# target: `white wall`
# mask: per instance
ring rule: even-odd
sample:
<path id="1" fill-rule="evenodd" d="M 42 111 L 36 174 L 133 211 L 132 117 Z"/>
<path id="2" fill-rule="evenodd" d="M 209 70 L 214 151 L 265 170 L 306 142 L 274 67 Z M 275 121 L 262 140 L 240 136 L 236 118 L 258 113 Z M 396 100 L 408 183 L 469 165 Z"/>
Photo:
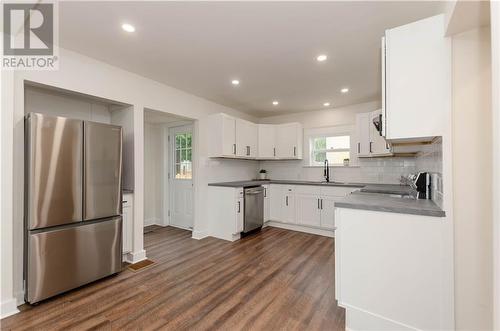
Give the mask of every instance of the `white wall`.
<path id="1" fill-rule="evenodd" d="M 60 60 L 59 71 L 20 71 L 15 73 L 13 82 L 1 91 L 7 97 L 2 99 L 2 145 L 7 161 L 2 164 L 2 208 L 2 256 L 1 275 L 13 275 L 12 281 L 2 278 L 1 300 L 2 314 L 9 314 L 13 296 L 22 296 L 22 235 L 23 193 L 24 181 L 23 128 L 25 80 L 38 84 L 42 84 L 83 94 L 131 105 L 133 110 L 134 154 L 134 227 L 133 250 L 130 260 L 139 260 L 145 257 L 143 246 L 144 196 L 144 109 L 148 108 L 198 120 L 195 124 L 195 148 L 199 154 L 195 156 L 195 174 L 200 180 L 195 179 L 195 208 L 194 236 L 203 237 L 207 228 L 204 208 L 209 207 L 204 204 L 207 178 L 218 177 L 221 172 L 232 178 L 242 175 L 250 176 L 256 166 L 251 163 L 243 163 L 234 170 L 231 162 L 219 162 L 216 169 L 207 160 L 208 153 L 205 135 L 210 134 L 207 128 L 206 116 L 212 113 L 223 112 L 256 122 L 253 117 L 230 108 L 222 106 L 138 75 L 68 50 L 60 49 Z M 9 74 L 2 73 L 2 84 L 9 83 Z M 12 193 L 12 202 L 5 195 Z"/>
<path id="2" fill-rule="evenodd" d="M 493 268 L 494 292 L 493 290 L 494 301 L 493 308 L 494 330 L 500 330 L 500 202 L 500 109 L 500 2 L 496 1 L 491 1 L 491 21 L 492 57 L 492 113 L 493 142 L 492 146 L 493 166 L 493 180 L 492 184 L 493 188 Z"/>
<path id="3" fill-rule="evenodd" d="M 457 330 L 489 330 L 493 329 L 492 320 L 492 174 L 491 86 L 490 37 L 489 28 L 483 28 L 468 31 L 452 37 L 453 58 L 453 177 L 455 248 L 455 309 Z"/>
<path id="4" fill-rule="evenodd" d="M 0 261 L 1 270 L 0 275 L 0 318 L 2 318 L 18 312 L 15 294 L 16 275 L 15 274 L 14 265 L 18 266 L 18 261 L 15 261 L 14 254 L 14 247 L 19 248 L 19 243 L 14 242 L 20 238 L 14 238 L 14 207 L 13 190 L 14 186 L 13 182 L 13 166 L 14 150 L 13 138 L 14 132 L 13 128 L 14 108 L 14 74 L 10 72 L 1 71 L 1 97 L 0 124 L 1 142 L 0 157 L 1 161 L 0 166 L 1 173 L 0 182 L 0 246 L 1 250 Z"/>
<path id="5" fill-rule="evenodd" d="M 164 183 L 165 177 L 167 170 L 167 164 L 164 163 L 165 150 L 166 146 L 164 142 L 164 129 L 161 124 L 145 123 L 144 140 L 145 140 L 144 153 L 144 168 L 145 172 L 144 177 L 144 226 L 155 224 L 161 225 L 166 224 L 163 213 Z"/>
<path id="6" fill-rule="evenodd" d="M 281 115 L 265 117 L 260 119 L 258 123 L 275 124 L 294 122 L 298 122 L 302 123 L 305 129 L 310 128 L 327 127 L 335 125 L 353 125 L 356 121 L 356 113 L 370 112 L 381 108 L 381 105 L 379 101 L 374 101 L 372 102 L 363 103 L 345 107 L 333 108 L 322 110 Z"/>
<path id="7" fill-rule="evenodd" d="M 60 116 L 83 120 L 105 123 L 111 123 L 111 115 L 107 104 L 92 101 L 87 98 L 78 97 L 73 95 L 64 95 L 59 92 L 28 86 L 25 91 L 25 113 L 32 112 L 36 112 L 56 116 Z"/>

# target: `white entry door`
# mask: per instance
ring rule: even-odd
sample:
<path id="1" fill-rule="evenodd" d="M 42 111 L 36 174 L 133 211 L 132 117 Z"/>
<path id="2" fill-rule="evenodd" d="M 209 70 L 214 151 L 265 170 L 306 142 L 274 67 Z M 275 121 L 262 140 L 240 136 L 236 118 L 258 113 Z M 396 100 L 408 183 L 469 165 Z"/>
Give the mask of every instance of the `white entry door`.
<path id="1" fill-rule="evenodd" d="M 169 136 L 170 144 L 170 178 L 169 182 L 170 208 L 170 225 L 186 229 L 192 230 L 193 226 L 193 166 L 192 162 L 193 152 L 193 130 L 192 125 L 183 126 L 170 128 Z"/>

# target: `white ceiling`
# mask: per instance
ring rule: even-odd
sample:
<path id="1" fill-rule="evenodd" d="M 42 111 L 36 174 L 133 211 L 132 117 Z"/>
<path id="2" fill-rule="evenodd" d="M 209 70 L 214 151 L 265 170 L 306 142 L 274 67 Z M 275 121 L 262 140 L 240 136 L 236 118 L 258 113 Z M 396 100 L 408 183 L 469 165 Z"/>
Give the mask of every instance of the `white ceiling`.
<path id="1" fill-rule="evenodd" d="M 380 99 L 380 39 L 386 29 L 444 12 L 445 2 L 352 2 L 77 2 L 60 2 L 60 42 L 62 47 L 70 49 L 216 102 L 258 116 L 269 116 L 282 113 L 323 109 L 323 102 L 331 102 L 331 108 Z M 135 33 L 126 33 L 120 27 L 125 21 L 136 27 Z M 315 61 L 317 54 L 328 54 L 328 60 L 322 63 Z M 240 79 L 241 85 L 235 87 L 229 82 L 233 79 Z M 340 94 L 341 87 L 350 87 L 349 94 Z M 281 103 L 276 107 L 271 104 L 276 98 Z"/>

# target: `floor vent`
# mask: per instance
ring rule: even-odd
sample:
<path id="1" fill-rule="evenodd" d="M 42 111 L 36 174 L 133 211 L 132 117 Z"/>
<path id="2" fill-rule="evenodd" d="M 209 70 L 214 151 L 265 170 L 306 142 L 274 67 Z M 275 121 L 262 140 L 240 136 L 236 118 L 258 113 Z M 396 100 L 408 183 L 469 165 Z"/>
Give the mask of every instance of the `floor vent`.
<path id="1" fill-rule="evenodd" d="M 131 271 L 136 272 L 148 267 L 154 264 L 155 262 L 151 260 L 147 259 L 130 265 L 128 267 Z"/>

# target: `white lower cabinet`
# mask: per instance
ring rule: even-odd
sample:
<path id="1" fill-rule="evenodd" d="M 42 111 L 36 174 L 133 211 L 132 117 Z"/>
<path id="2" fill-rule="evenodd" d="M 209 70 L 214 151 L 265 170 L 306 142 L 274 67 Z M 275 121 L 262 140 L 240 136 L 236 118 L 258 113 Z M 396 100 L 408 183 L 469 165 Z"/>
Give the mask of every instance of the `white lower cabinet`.
<path id="1" fill-rule="evenodd" d="M 270 195 L 269 193 L 270 185 L 263 185 L 264 189 L 264 222 L 268 221 L 270 218 Z"/>
<path id="2" fill-rule="evenodd" d="M 324 228 L 333 229 L 335 229 L 335 209 L 334 202 L 342 198 L 340 197 L 325 196 L 321 198 L 321 217 L 320 226 Z"/>
<path id="3" fill-rule="evenodd" d="M 296 205 L 297 223 L 302 225 L 319 227 L 321 224 L 321 217 L 320 200 L 318 195 L 314 195 L 298 193 L 296 196 Z"/>
<path id="4" fill-rule="evenodd" d="M 283 192 L 284 186 L 282 185 L 270 185 L 268 193 L 269 193 L 270 210 L 270 214 L 269 219 L 272 220 L 280 220 L 283 218 L 282 215 L 282 202 L 284 198 L 284 194 Z"/>
<path id="5" fill-rule="evenodd" d="M 207 215 L 209 226 L 208 231 L 208 235 L 221 239 L 232 241 L 239 239 L 244 227 L 244 193 L 243 188 L 224 187 L 208 186 L 209 193 L 207 202 L 210 207 Z"/>
<path id="6" fill-rule="evenodd" d="M 453 302 L 453 234 L 449 219 L 435 217 L 343 208 L 336 208 L 335 255 L 335 294 L 339 306 L 346 308 L 346 330 L 454 330 Z"/>
<path id="7" fill-rule="evenodd" d="M 332 186 L 324 187 L 313 185 L 298 185 L 294 186 L 275 184 L 271 184 L 269 192 L 270 212 L 269 220 L 285 223 L 294 224 L 305 227 L 318 228 L 326 230 L 335 230 L 335 202 L 358 189 L 351 187 L 334 187 Z"/>
<path id="8" fill-rule="evenodd" d="M 127 194 L 123 194 L 122 207 L 122 249 L 123 253 L 128 253 L 132 251 L 133 224 L 133 194 L 129 193 L 125 193 Z"/>
<path id="9" fill-rule="evenodd" d="M 334 214 L 335 206 L 335 202 L 355 190 L 355 188 L 341 187 L 299 186 L 297 186 L 295 195 L 296 205 L 296 223 L 300 225 L 318 227 L 333 230 L 335 227 L 335 218 Z"/>
<path id="10" fill-rule="evenodd" d="M 243 189 L 236 191 L 236 217 L 235 228 L 233 232 L 233 236 L 239 234 L 243 231 L 244 227 L 244 198 Z"/>
<path id="11" fill-rule="evenodd" d="M 294 187 L 290 185 L 283 185 L 271 184 L 269 191 L 270 199 L 269 197 L 270 207 L 270 220 L 279 221 L 289 223 L 295 223 L 295 204 Z"/>
<path id="12" fill-rule="evenodd" d="M 325 187 L 313 185 L 264 184 L 264 221 L 270 225 L 289 229 L 328 236 L 332 236 L 335 228 L 335 202 L 358 188 L 352 187 Z M 208 203 L 210 207 L 208 214 L 209 226 L 208 235 L 218 238 L 231 241 L 238 240 L 244 228 L 244 188 L 209 186 Z"/>
<path id="13" fill-rule="evenodd" d="M 292 186 L 285 186 L 284 191 L 283 190 L 284 195 L 282 198 L 282 219 L 284 222 L 291 223 L 295 223 L 296 221 L 295 200 L 294 187 Z"/>

